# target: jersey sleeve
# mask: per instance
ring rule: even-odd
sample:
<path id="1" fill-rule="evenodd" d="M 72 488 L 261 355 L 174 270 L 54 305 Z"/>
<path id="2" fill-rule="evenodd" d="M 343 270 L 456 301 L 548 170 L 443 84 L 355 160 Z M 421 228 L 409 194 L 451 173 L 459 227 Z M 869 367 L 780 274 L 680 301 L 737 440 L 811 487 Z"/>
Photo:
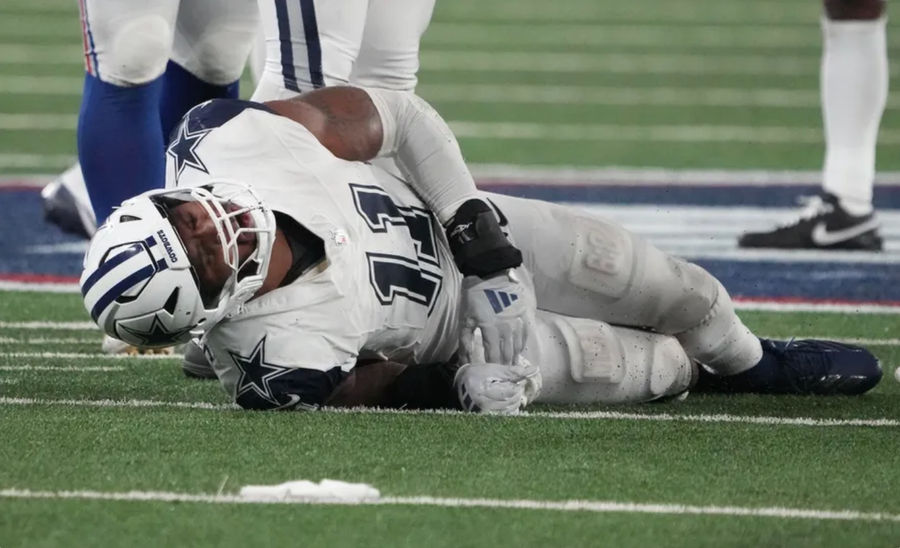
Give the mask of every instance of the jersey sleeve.
<path id="1" fill-rule="evenodd" d="M 204 348 L 225 390 L 239 406 L 245 409 L 291 409 L 310 410 L 322 406 L 356 363 L 356 353 L 349 349 L 344 349 L 324 335 L 279 329 L 256 329 L 245 322 L 216 326 L 203 340 Z"/>

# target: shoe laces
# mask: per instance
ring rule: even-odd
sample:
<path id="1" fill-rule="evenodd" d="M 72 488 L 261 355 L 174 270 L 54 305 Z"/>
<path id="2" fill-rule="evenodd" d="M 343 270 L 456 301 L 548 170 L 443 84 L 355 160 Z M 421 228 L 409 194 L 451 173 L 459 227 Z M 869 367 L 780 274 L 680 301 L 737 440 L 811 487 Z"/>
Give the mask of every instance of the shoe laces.
<path id="1" fill-rule="evenodd" d="M 799 392 L 807 392 L 814 383 L 828 374 L 830 369 L 828 360 L 823 359 L 823 352 L 819 348 L 809 353 L 810 346 L 802 341 L 795 342 L 793 336 L 783 347 L 773 343 L 772 351 L 778 358 L 783 367 L 793 373 L 787 377 L 788 383 Z M 821 345 L 827 341 L 816 341 Z"/>
<path id="2" fill-rule="evenodd" d="M 797 202 L 802 208 L 798 216 L 795 220 L 786 222 L 778 225 L 778 228 L 785 228 L 795 226 L 803 222 L 808 221 L 818 216 L 834 211 L 834 205 L 826 201 L 819 195 L 806 195 L 797 197 Z"/>

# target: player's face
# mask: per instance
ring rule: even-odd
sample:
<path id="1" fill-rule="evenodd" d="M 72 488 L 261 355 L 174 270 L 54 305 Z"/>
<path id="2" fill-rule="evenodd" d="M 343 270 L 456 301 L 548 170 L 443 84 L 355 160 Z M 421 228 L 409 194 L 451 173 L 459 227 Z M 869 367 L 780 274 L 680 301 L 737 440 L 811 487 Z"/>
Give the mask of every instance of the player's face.
<path id="1" fill-rule="evenodd" d="M 198 278 L 201 294 L 206 302 L 218 295 L 233 271 L 226 262 L 216 223 L 200 202 L 184 202 L 171 209 L 169 213 L 169 219 L 184 244 L 190 262 Z M 256 244 L 256 235 L 244 232 L 237 237 L 237 249 L 239 257 L 235 264 L 242 264 L 254 251 Z M 253 225 L 248 214 L 229 219 L 234 229 Z M 232 209 L 227 203 L 226 210 Z"/>

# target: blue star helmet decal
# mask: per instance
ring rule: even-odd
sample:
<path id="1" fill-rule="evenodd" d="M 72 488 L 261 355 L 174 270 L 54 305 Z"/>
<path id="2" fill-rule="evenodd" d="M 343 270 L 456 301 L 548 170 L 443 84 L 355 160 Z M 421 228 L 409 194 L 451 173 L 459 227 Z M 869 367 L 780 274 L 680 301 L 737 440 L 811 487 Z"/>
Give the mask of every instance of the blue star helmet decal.
<path id="1" fill-rule="evenodd" d="M 249 356 L 242 356 L 236 352 L 228 351 L 240 374 L 235 390 L 235 402 L 245 409 L 314 409 L 324 404 L 334 389 L 346 375 L 338 366 L 327 371 L 279 365 L 267 362 L 265 358 L 266 336 L 256 344 Z"/>
<path id="2" fill-rule="evenodd" d="M 186 118 L 177 129 L 177 134 L 167 149 L 167 154 L 173 158 L 175 163 L 175 180 L 177 181 L 186 167 L 191 167 L 205 173 L 209 173 L 206 166 L 196 152 L 196 149 L 200 142 L 212 129 L 201 129 L 194 131 L 189 131 L 190 119 Z"/>
<path id="3" fill-rule="evenodd" d="M 150 327 L 147 331 L 137 329 L 120 324 L 119 328 L 125 331 L 141 340 L 141 346 L 152 347 L 161 347 L 176 344 L 181 341 L 182 337 L 196 327 L 196 325 L 181 329 L 169 331 L 160 319 L 158 315 L 154 314 Z"/>

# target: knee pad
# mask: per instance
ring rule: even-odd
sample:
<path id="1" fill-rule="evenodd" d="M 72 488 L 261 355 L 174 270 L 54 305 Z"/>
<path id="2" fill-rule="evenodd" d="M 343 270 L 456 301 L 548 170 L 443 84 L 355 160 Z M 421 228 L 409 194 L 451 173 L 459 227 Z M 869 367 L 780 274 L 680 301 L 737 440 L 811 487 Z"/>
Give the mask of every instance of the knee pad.
<path id="1" fill-rule="evenodd" d="M 538 322 L 536 352 L 527 351 L 526 356 L 542 370 L 543 390 L 537 401 L 568 404 L 601 403 L 608 404 L 644 402 L 680 394 L 689 388 L 694 375 L 694 365 L 677 340 L 668 336 L 615 326 L 593 320 L 574 318 L 541 312 Z"/>
<path id="2" fill-rule="evenodd" d="M 648 272 L 648 276 L 661 276 L 657 284 L 662 292 L 659 296 L 659 321 L 651 327 L 662 333 L 675 334 L 693 328 L 708 316 L 717 300 L 721 286 L 713 276 L 699 266 L 667 255 L 664 268 L 658 269 L 653 273 Z"/>
<path id="3" fill-rule="evenodd" d="M 130 86 L 141 85 L 154 80 L 163 74 L 171 52 L 173 37 L 172 25 L 163 16 L 156 14 L 144 14 L 127 19 L 113 31 L 109 47 L 105 48 L 99 60 L 100 66 L 99 76 L 102 81 L 121 86 Z"/>

